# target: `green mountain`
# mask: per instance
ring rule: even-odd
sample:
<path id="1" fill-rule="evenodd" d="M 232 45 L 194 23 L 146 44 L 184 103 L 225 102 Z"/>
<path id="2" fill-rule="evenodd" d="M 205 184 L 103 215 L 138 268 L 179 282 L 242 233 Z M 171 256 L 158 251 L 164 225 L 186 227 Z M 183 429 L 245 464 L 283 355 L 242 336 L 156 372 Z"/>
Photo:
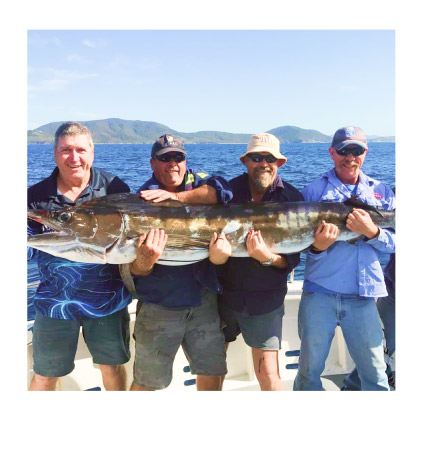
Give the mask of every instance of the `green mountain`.
<path id="1" fill-rule="evenodd" d="M 108 119 L 86 121 L 80 122 L 90 129 L 95 143 L 103 143 L 120 144 L 153 143 L 160 136 L 166 133 L 172 134 L 182 138 L 185 143 L 247 143 L 251 134 L 239 134 L 215 131 L 200 131 L 192 133 L 183 133 L 156 122 L 112 118 Z M 331 137 L 314 130 L 307 130 L 292 126 L 283 126 L 267 131 L 278 137 L 282 143 L 311 143 L 322 142 L 327 143 L 331 142 Z M 53 122 L 27 132 L 27 140 L 29 144 L 46 144 L 54 142 L 54 135 L 57 129 L 63 122 Z M 372 140 L 384 141 L 389 140 L 394 140 L 394 138 L 382 138 L 374 136 Z"/>
<path id="2" fill-rule="evenodd" d="M 268 133 L 275 135 L 282 143 L 301 143 L 305 142 L 310 143 L 321 143 L 330 142 L 332 138 L 317 131 L 304 129 L 298 127 L 290 126 L 280 126 L 282 127 L 275 128 L 268 131 Z"/>

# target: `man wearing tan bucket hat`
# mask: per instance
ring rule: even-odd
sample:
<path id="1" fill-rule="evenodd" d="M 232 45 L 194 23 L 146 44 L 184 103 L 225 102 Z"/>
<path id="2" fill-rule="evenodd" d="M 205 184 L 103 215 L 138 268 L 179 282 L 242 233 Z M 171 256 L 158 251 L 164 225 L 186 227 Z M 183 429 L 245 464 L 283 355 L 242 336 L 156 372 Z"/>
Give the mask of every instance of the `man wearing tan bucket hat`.
<path id="1" fill-rule="evenodd" d="M 254 368 L 261 390 L 285 390 L 279 375 L 278 360 L 278 351 L 281 347 L 282 318 L 284 314 L 284 300 L 287 290 L 287 278 L 289 273 L 299 262 L 299 254 L 283 255 L 272 253 L 265 244 L 259 231 L 250 230 L 246 242 L 249 258 L 229 258 L 226 264 L 222 265 L 220 281 L 223 286 L 223 293 L 219 298 L 219 315 L 226 325 L 224 331 L 226 342 L 234 341 L 241 332 L 245 341 L 252 349 Z M 303 200 L 301 193 L 291 185 L 281 180 L 277 173 L 278 169 L 286 163 L 287 159 L 280 152 L 280 141 L 274 136 L 267 133 L 251 135 L 245 154 L 239 158 L 247 168 L 247 172 L 233 179 L 229 183 L 233 192 L 233 203 L 258 202 L 290 202 Z"/>

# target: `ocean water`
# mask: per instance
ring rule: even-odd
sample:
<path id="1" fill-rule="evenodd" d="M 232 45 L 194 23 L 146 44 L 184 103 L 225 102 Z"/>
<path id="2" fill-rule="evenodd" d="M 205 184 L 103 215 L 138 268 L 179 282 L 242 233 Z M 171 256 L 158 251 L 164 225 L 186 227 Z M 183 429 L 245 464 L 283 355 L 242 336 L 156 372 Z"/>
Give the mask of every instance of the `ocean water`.
<path id="1" fill-rule="evenodd" d="M 136 192 L 140 185 L 152 175 L 149 162 L 150 156 L 151 144 L 127 144 L 119 145 L 97 144 L 95 148 L 95 167 L 115 174 L 128 184 L 132 192 Z M 283 144 L 280 151 L 287 157 L 288 161 L 279 171 L 280 177 L 300 190 L 307 184 L 318 178 L 321 174 L 332 167 L 332 161 L 328 151 L 329 143 L 300 143 L 296 144 Z M 246 144 L 202 144 L 192 145 L 186 144 L 188 166 L 197 170 L 201 170 L 230 179 L 244 172 L 245 168 L 239 159 L 246 149 Z M 363 171 L 373 178 L 383 181 L 391 187 L 395 187 L 395 143 L 370 143 L 369 150 L 363 166 Z M 55 167 L 52 145 L 28 145 L 28 156 L 27 175 L 28 187 L 49 176 Z M 38 280 L 38 271 L 36 258 L 28 262 L 28 283 Z M 28 318 L 32 319 L 34 315 L 32 301 L 36 287 L 28 287 Z M 295 269 L 295 279 L 303 280 L 304 257 L 302 256 L 300 265 Z M 382 264 L 386 264 L 389 256 L 383 256 L 381 260 Z"/>

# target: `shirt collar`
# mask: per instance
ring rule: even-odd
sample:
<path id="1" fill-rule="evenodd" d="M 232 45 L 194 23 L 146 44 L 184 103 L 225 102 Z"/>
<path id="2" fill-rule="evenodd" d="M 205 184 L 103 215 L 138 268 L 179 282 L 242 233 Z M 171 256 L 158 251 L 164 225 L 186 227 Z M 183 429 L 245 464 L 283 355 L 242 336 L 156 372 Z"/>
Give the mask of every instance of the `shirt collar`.
<path id="1" fill-rule="evenodd" d="M 93 190 L 99 190 L 101 187 L 101 183 L 100 174 L 95 168 L 91 168 L 91 174 L 89 182 L 87 186 L 81 194 L 78 199 L 79 200 L 84 196 L 88 194 L 92 193 Z M 62 195 L 58 195 L 57 190 L 57 179 L 59 172 L 58 166 L 55 168 L 47 180 L 48 194 L 52 200 L 56 199 L 67 198 Z"/>
<path id="2" fill-rule="evenodd" d="M 340 179 L 337 176 L 334 168 L 322 175 L 327 178 L 329 182 L 343 193 L 347 195 L 350 193 L 346 185 L 342 183 Z M 359 176 L 358 185 L 356 194 L 359 195 L 363 190 L 369 186 L 373 186 L 375 183 L 374 179 L 371 178 L 365 174 L 360 169 Z"/>

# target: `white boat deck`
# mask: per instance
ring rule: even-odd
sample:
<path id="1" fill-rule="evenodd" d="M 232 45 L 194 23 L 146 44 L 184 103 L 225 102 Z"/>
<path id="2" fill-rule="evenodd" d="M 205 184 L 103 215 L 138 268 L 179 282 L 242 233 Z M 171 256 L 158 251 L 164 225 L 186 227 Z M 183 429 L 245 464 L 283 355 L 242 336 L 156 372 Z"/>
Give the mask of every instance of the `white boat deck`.
<path id="1" fill-rule="evenodd" d="M 293 383 L 297 370 L 294 365 L 298 363 L 298 356 L 291 352 L 300 350 L 300 342 L 297 332 L 297 315 L 303 281 L 296 281 L 288 284 L 288 293 L 285 300 L 285 313 L 283 321 L 282 349 L 279 354 L 280 374 L 287 390 L 293 390 Z M 228 372 L 223 387 L 223 391 L 254 391 L 259 390 L 259 385 L 254 373 L 251 351 L 240 335 L 237 340 L 229 345 L 227 356 Z M 57 389 L 67 391 L 97 389 L 104 390 L 100 371 L 96 365 L 92 363 L 92 359 L 81 334 L 75 361 L 75 368 L 73 372 L 59 380 Z M 339 390 L 338 379 L 353 369 L 354 364 L 348 353 L 341 330 L 337 328 L 323 375 L 323 387 L 327 390 Z M 195 377 L 188 370 L 188 363 L 182 349 L 179 349 L 175 359 L 173 370 L 173 379 L 169 387 L 163 391 L 182 390 L 189 392 L 197 391 L 194 383 Z M 33 363 L 32 354 L 32 332 L 28 330 L 28 386 L 33 374 L 32 367 Z M 125 365 L 128 374 L 129 386 L 133 377 L 134 341 L 131 335 L 131 347 L 132 359 Z M 136 300 L 128 307 L 131 314 L 131 332 L 132 334 L 135 320 Z"/>

